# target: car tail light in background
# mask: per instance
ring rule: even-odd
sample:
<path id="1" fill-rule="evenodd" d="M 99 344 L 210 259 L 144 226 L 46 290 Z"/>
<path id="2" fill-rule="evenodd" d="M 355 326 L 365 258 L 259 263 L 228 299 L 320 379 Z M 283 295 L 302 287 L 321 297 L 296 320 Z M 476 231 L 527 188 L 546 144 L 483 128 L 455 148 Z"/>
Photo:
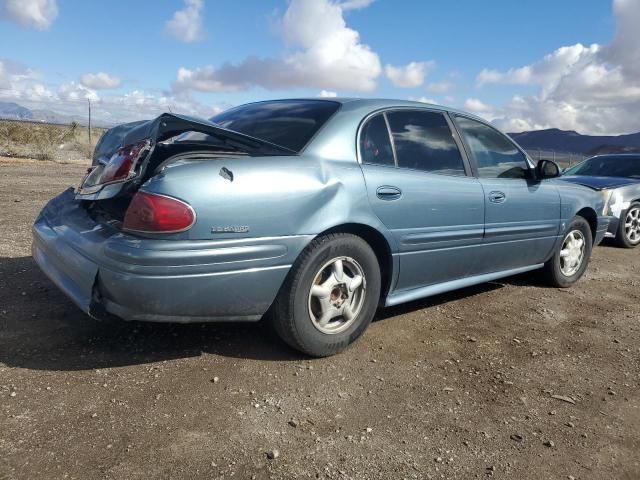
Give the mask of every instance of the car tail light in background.
<path id="1" fill-rule="evenodd" d="M 134 196 L 125 214 L 123 228 L 129 231 L 145 233 L 174 233 L 188 230 L 195 222 L 196 216 L 192 207 L 184 202 L 172 197 L 152 193 L 139 191 Z"/>
<path id="2" fill-rule="evenodd" d="M 107 184 L 127 181 L 136 175 L 136 168 L 140 159 L 147 153 L 150 147 L 150 140 L 145 140 L 136 144 L 129 145 L 119 148 L 116 153 L 112 155 L 108 162 L 98 165 L 90 170 L 84 180 L 80 189 L 82 193 L 92 193 Z"/>

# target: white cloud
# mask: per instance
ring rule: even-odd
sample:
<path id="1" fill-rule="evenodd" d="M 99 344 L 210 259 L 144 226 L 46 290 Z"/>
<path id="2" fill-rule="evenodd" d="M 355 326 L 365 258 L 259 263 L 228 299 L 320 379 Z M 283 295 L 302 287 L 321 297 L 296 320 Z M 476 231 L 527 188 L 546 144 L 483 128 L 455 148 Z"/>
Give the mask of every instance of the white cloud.
<path id="1" fill-rule="evenodd" d="M 97 102 L 101 99 L 95 91 L 75 82 L 68 82 L 70 83 L 61 84 L 57 90 L 57 97 L 63 101 L 69 101 L 90 100 L 93 102 Z"/>
<path id="2" fill-rule="evenodd" d="M 427 91 L 434 93 L 445 93 L 451 90 L 454 86 L 452 82 L 447 81 L 438 82 L 430 83 L 426 86 Z"/>
<path id="3" fill-rule="evenodd" d="M 319 92 L 318 96 L 322 98 L 333 98 L 337 97 L 337 92 L 332 91 L 322 90 L 323 91 Z"/>
<path id="4" fill-rule="evenodd" d="M 614 64 L 621 65 L 626 76 L 640 76 L 640 33 L 638 27 L 640 24 L 640 6 L 637 0 L 615 0 L 613 4 L 613 9 L 617 22 L 617 28 L 615 37 L 611 44 L 604 48 L 604 53 L 609 60 Z"/>
<path id="5" fill-rule="evenodd" d="M 0 0 L 0 17 L 8 21 L 15 23 L 24 27 L 34 28 L 40 30 L 45 30 L 49 28 L 58 15 L 58 9 L 56 0 Z"/>
<path id="6" fill-rule="evenodd" d="M 203 12 L 204 0 L 184 0 L 185 4 L 184 8 L 175 12 L 172 18 L 165 23 L 165 31 L 171 36 L 183 42 L 189 43 L 196 42 L 203 40 L 205 36 L 203 24 Z"/>
<path id="7" fill-rule="evenodd" d="M 434 68 L 435 64 L 432 60 L 427 62 L 412 62 L 404 66 L 385 65 L 385 72 L 386 75 L 396 87 L 407 88 L 413 88 L 421 86 L 424 82 L 425 77 L 430 70 Z"/>
<path id="8" fill-rule="evenodd" d="M 4 59 L 0 61 L 0 95 L 7 97 L 19 97 L 24 92 L 28 92 L 39 97 L 48 97 L 52 93 L 42 85 L 39 85 L 39 75 L 35 72 L 22 64 Z"/>
<path id="9" fill-rule="evenodd" d="M 97 73 L 87 73 L 81 76 L 80 81 L 85 87 L 95 89 L 111 89 L 119 87 L 121 85 L 121 81 L 119 78 L 115 77 L 103 72 Z"/>
<path id="10" fill-rule="evenodd" d="M 490 105 L 486 104 L 480 100 L 475 98 L 470 98 L 465 101 L 464 105 L 464 109 L 474 113 L 488 113 L 494 110 Z"/>
<path id="11" fill-rule="evenodd" d="M 181 92 L 192 90 L 215 92 L 244 90 L 256 86 L 268 89 L 297 88 L 314 88 L 365 91 L 373 91 L 376 87 L 376 80 L 382 71 L 378 54 L 361 42 L 359 32 L 347 27 L 344 17 L 345 6 L 354 9 L 356 4 L 362 8 L 371 2 L 356 2 L 336 3 L 331 0 L 292 0 L 280 22 L 281 34 L 290 51 L 279 58 L 249 57 L 238 64 L 227 63 L 217 68 L 210 65 L 192 69 L 181 67 L 173 86 L 174 91 Z"/>
<path id="12" fill-rule="evenodd" d="M 354 10 L 366 8 L 372 4 L 374 0 L 344 0 L 339 3 L 341 7 L 344 11 L 350 10 Z"/>
<path id="13" fill-rule="evenodd" d="M 0 60 L 0 101 L 13 101 L 31 109 L 40 110 L 51 110 L 60 114 L 73 116 L 77 118 L 85 118 L 87 111 L 87 99 L 91 100 L 93 117 L 104 122 L 114 123 L 151 118 L 168 111 L 199 116 L 207 118 L 221 111 L 221 106 L 203 104 L 187 94 L 154 93 L 136 90 L 120 95 L 98 95 L 96 91 L 80 83 L 72 82 L 64 83 L 55 88 L 46 87 L 38 73 L 21 64 L 7 60 Z"/>
<path id="14" fill-rule="evenodd" d="M 409 100 L 423 103 L 432 104 L 438 104 L 438 102 L 434 99 L 423 96 L 419 97 L 409 97 Z"/>
<path id="15" fill-rule="evenodd" d="M 510 103 L 501 107 L 487 110 L 486 115 L 491 117 L 501 127 L 511 130 L 533 129 L 554 127 L 594 134 L 614 134 L 640 131 L 640 31 L 637 27 L 640 23 L 640 3 L 636 0 L 614 0 L 613 7 L 617 27 L 614 39 L 607 45 L 594 44 L 589 46 L 578 44 L 559 48 L 535 63 L 503 71 L 485 69 L 480 72 L 476 80 L 479 87 L 496 84 L 530 85 L 538 88 L 534 95 L 514 96 Z"/>

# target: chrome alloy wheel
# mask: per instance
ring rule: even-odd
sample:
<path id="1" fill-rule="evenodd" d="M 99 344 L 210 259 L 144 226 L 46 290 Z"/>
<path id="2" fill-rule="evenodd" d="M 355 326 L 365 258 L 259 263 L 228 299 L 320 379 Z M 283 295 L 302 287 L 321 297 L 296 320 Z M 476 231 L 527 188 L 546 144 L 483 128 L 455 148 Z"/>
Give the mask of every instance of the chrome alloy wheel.
<path id="1" fill-rule="evenodd" d="M 335 334 L 345 331 L 354 323 L 363 307 L 366 291 L 366 281 L 364 273 L 360 265 L 351 257 L 338 257 L 327 262 L 316 274 L 309 293 L 308 310 L 313 325 L 321 332 L 327 334 Z"/>
<path id="2" fill-rule="evenodd" d="M 625 223 L 625 234 L 627 238 L 630 242 L 634 244 L 640 242 L 640 207 L 635 207 L 627 212 Z"/>
<path id="3" fill-rule="evenodd" d="M 579 230 L 573 230 L 565 237 L 562 248 L 560 252 L 560 269 L 563 275 L 567 277 L 571 277 L 577 273 L 582 265 L 584 258 L 586 248 L 584 234 Z"/>

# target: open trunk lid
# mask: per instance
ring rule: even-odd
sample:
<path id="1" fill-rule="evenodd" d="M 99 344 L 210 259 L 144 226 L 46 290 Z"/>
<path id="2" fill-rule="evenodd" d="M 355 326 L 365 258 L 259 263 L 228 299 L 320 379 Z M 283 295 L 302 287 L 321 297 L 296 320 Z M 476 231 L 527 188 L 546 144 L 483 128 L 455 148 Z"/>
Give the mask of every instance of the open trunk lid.
<path id="1" fill-rule="evenodd" d="M 297 155 L 295 151 L 266 141 L 224 128 L 206 120 L 169 113 L 165 113 L 152 120 L 133 122 L 120 125 L 106 131 L 97 144 L 93 154 L 92 165 L 76 192 L 76 200 L 104 200 L 131 193 L 137 190 L 142 183 L 152 176 L 158 166 L 173 156 L 191 152 L 209 152 L 213 154 L 227 154 L 231 156 L 242 156 Z M 201 140 L 180 139 L 180 135 L 195 132 L 200 134 Z"/>

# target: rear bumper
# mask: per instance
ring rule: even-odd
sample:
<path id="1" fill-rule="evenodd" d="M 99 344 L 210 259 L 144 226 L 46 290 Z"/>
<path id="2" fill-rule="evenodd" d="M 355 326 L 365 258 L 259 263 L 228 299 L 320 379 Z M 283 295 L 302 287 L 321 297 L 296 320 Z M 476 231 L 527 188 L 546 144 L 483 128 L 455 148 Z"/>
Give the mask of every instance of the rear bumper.
<path id="1" fill-rule="evenodd" d="M 297 236 L 217 241 L 211 240 L 166 240 L 144 239 L 124 234 L 110 226 L 95 223 L 69 190 L 54 199 L 45 207 L 33 226 L 33 257 L 45 274 L 82 310 L 97 318 L 106 312 L 128 320 L 168 322 L 230 321 L 254 321 L 260 319 L 272 303 L 294 260 L 310 239 L 306 236 Z"/>

